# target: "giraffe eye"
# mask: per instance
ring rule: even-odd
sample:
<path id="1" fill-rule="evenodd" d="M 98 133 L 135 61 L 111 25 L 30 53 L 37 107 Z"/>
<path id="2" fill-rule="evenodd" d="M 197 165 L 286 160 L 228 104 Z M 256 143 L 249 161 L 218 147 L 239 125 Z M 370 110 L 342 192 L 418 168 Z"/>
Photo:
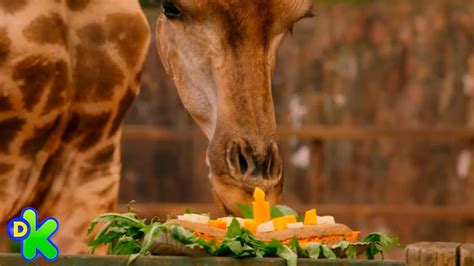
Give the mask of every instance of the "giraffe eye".
<path id="1" fill-rule="evenodd" d="M 166 0 L 162 2 L 162 7 L 164 15 L 169 19 L 176 19 L 181 17 L 181 12 L 178 7 L 174 4 L 172 0 Z"/>

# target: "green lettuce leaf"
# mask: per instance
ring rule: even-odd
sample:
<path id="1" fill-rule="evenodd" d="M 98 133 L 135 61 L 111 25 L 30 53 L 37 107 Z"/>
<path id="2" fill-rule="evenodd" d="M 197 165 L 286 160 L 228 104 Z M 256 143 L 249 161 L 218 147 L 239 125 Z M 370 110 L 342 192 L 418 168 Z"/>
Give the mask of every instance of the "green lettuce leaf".
<path id="1" fill-rule="evenodd" d="M 283 245 L 277 249 L 277 255 L 282 258 L 286 260 L 288 266 L 296 266 L 297 264 L 298 257 L 296 253 L 291 250 L 288 246 L 284 245 Z"/>
<path id="2" fill-rule="evenodd" d="M 364 238 L 363 242 L 371 243 L 370 244 L 370 245 L 366 252 L 366 255 L 369 260 L 371 260 L 375 259 L 376 255 L 380 254 L 382 259 L 384 259 L 384 252 L 388 252 L 391 247 L 398 247 L 402 248 L 405 247 L 404 245 L 399 242 L 399 238 L 397 237 L 389 237 L 386 235 L 382 233 L 371 233 Z"/>
<path id="3" fill-rule="evenodd" d="M 287 206 L 283 205 L 273 205 L 275 206 L 271 206 L 270 211 L 272 220 L 274 218 L 276 218 L 289 215 L 293 215 L 296 217 L 298 217 L 299 216 L 297 212 L 291 208 Z"/>
<path id="4" fill-rule="evenodd" d="M 240 212 L 241 210 L 242 217 L 246 219 L 253 219 L 253 209 L 251 204 L 240 204 L 238 205 Z"/>
<path id="5" fill-rule="evenodd" d="M 270 214 L 272 219 L 280 217 L 289 215 L 293 215 L 300 221 L 302 220 L 302 216 L 301 218 L 296 211 L 289 207 L 284 205 L 274 205 L 270 207 Z M 253 219 L 253 209 L 251 204 L 240 204 L 239 206 L 239 210 L 241 211 L 243 218 L 248 219 Z"/>
<path id="6" fill-rule="evenodd" d="M 320 257 L 321 251 L 321 244 L 319 243 L 310 243 L 306 245 L 304 249 L 307 253 L 309 257 L 309 258 L 313 259 L 317 259 Z"/>
<path id="7" fill-rule="evenodd" d="M 228 227 L 227 229 L 226 236 L 228 238 L 233 238 L 238 236 L 242 234 L 242 229 L 239 222 L 234 218 L 231 223 Z"/>
<path id="8" fill-rule="evenodd" d="M 321 247 L 323 254 L 326 259 L 337 259 L 337 257 L 335 253 L 333 252 L 331 248 L 330 248 L 326 245 L 321 245 Z"/>
<path id="9" fill-rule="evenodd" d="M 352 259 L 352 260 L 357 258 L 357 248 L 355 246 L 351 245 L 347 248 L 346 253 L 348 259 Z"/>

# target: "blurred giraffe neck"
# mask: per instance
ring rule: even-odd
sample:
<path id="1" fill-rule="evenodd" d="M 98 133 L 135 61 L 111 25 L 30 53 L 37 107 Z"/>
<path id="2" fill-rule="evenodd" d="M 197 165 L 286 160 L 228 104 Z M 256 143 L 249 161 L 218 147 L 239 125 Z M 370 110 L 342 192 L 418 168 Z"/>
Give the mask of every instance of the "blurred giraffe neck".
<path id="1" fill-rule="evenodd" d="M 82 251 L 87 248 L 83 243 L 67 239 L 80 235 L 84 236 L 87 225 L 95 215 L 112 210 L 117 198 L 120 170 L 120 134 L 122 122 L 127 111 L 138 93 L 140 74 L 149 43 L 149 28 L 137 1 L 123 0 L 0 0 L 0 223 L 10 219 L 26 206 L 35 206 L 42 216 L 53 215 L 63 219 L 63 229 L 60 238 L 66 253 Z"/>

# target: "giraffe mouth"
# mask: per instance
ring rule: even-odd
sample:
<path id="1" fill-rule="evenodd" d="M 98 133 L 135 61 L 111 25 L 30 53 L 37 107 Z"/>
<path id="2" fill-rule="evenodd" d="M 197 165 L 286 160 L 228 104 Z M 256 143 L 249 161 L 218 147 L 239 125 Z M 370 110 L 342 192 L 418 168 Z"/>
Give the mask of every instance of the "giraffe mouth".
<path id="1" fill-rule="evenodd" d="M 236 215 L 233 211 L 226 207 L 226 206 L 223 202 L 219 197 L 218 195 L 215 195 L 215 199 L 216 203 L 223 211 L 226 215 L 230 216 L 234 216 Z"/>
<path id="2" fill-rule="evenodd" d="M 241 216 L 242 214 L 240 208 L 241 205 L 250 204 L 253 200 L 253 192 L 256 187 L 261 187 L 268 195 L 267 199 L 273 204 L 279 203 L 280 201 L 283 185 L 283 178 L 280 179 L 278 183 L 268 183 L 262 186 L 253 184 L 249 178 L 237 179 L 228 175 L 218 176 L 210 175 L 210 181 L 215 201 L 222 211 L 229 215 L 236 216 Z"/>

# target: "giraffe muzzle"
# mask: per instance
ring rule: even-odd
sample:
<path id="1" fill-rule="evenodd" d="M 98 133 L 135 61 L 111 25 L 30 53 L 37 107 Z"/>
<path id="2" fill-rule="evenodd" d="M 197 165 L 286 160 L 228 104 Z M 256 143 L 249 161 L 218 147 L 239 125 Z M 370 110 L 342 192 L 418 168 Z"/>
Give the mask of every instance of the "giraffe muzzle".
<path id="1" fill-rule="evenodd" d="M 269 143 L 257 143 L 251 146 L 250 142 L 241 138 L 237 138 L 229 143 L 227 149 L 227 164 L 231 175 L 243 179 L 258 179 L 273 180 L 281 178 L 282 166 L 277 145 L 273 140 Z M 259 149 L 254 147 L 262 147 Z"/>

